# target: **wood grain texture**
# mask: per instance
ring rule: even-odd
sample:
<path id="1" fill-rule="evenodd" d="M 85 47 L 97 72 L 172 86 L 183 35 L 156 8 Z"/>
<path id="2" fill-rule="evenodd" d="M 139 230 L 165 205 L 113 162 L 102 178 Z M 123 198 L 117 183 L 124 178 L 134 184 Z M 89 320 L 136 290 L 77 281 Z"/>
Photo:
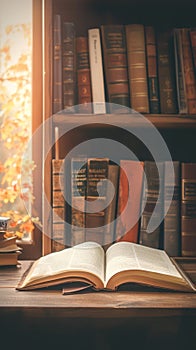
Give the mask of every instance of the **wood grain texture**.
<path id="1" fill-rule="evenodd" d="M 195 342 L 196 294 L 190 293 L 181 293 L 137 290 L 116 292 L 95 292 L 73 295 L 62 296 L 61 289 L 51 289 L 23 292 L 14 290 L 16 285 L 24 272 L 28 267 L 31 261 L 23 261 L 20 268 L 0 268 L 0 315 L 1 343 L 7 342 L 11 331 L 12 335 L 9 339 L 9 348 L 20 343 L 20 347 L 28 344 L 28 349 L 39 349 L 42 343 L 46 349 L 53 349 L 62 345 L 68 349 L 93 349 L 97 350 L 101 349 L 106 350 L 124 349 L 125 344 L 130 343 L 132 348 L 142 349 L 146 347 L 152 349 L 166 350 L 175 349 L 184 349 L 185 344 L 189 344 L 188 348 L 193 350 Z M 196 263 L 188 265 L 190 271 L 195 271 Z M 182 263 L 187 266 L 186 259 Z"/>

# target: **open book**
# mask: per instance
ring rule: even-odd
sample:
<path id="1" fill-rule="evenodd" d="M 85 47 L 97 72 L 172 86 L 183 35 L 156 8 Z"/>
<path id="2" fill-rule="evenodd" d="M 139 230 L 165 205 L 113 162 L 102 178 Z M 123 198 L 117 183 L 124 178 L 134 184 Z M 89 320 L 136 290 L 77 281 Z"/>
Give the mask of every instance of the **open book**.
<path id="1" fill-rule="evenodd" d="M 74 282 L 80 282 L 81 284 L 92 285 L 95 290 L 114 290 L 124 283 L 136 283 L 175 290 L 184 291 L 193 291 L 195 288 L 169 257 L 165 251 L 147 247 L 138 244 L 127 242 L 118 242 L 109 247 L 105 253 L 103 248 L 98 244 L 94 242 L 85 242 L 71 248 L 49 254 L 38 259 L 33 264 L 21 281 L 17 287 L 18 290 L 30 290 L 45 287 L 64 284 Z"/>

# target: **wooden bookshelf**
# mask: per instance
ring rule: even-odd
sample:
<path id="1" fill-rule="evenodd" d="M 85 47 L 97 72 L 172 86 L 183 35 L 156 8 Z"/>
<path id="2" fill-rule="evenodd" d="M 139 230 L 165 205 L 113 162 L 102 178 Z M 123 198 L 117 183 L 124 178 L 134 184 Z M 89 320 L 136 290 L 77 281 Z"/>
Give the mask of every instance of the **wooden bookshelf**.
<path id="1" fill-rule="evenodd" d="M 176 0 L 151 0 L 147 2 L 144 0 L 84 0 L 45 0 L 43 8 L 44 28 L 44 97 L 44 121 L 48 122 L 44 124 L 43 137 L 44 150 L 43 157 L 44 161 L 43 168 L 43 179 L 44 184 L 43 191 L 43 254 L 51 253 L 51 241 L 47 234 L 51 229 L 51 218 L 49 214 L 49 208 L 51 201 L 51 161 L 54 156 L 54 147 L 50 147 L 54 139 L 54 127 L 58 126 L 62 133 L 60 141 L 60 157 L 64 157 L 70 150 L 74 146 L 80 142 L 97 136 L 102 137 L 106 137 L 109 135 L 129 146 L 133 143 L 133 139 L 129 137 L 122 129 L 127 127 L 148 129 L 148 124 L 142 122 L 135 116 L 131 116 L 129 121 L 123 114 L 89 115 L 57 114 L 52 116 L 52 86 L 53 82 L 52 71 L 52 26 L 54 14 L 61 14 L 63 20 L 74 22 L 76 27 L 77 34 L 82 35 L 86 34 L 88 28 L 98 27 L 102 24 L 115 24 L 141 23 L 161 27 L 166 25 L 173 28 L 177 26 L 195 26 L 196 1 L 190 0 L 180 2 Z M 184 115 L 174 115 L 152 114 L 144 117 L 155 126 L 160 132 L 163 137 L 174 160 L 191 162 L 196 162 L 196 139 L 195 135 L 196 123 L 196 116 Z M 149 155 L 143 151 L 140 144 L 135 142 L 134 148 L 142 158 L 148 159 Z M 63 134 L 69 124 L 72 126 L 73 131 L 65 135 Z M 113 124 L 119 124 L 120 131 Z"/>

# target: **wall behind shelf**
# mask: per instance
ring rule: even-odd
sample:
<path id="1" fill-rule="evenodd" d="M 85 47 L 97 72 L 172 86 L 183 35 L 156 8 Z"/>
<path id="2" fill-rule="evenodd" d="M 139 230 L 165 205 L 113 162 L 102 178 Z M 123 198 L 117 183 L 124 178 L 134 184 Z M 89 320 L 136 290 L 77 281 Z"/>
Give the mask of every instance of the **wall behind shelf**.
<path id="1" fill-rule="evenodd" d="M 183 1 L 171 0 L 158 0 L 160 1 L 152 0 L 147 1 L 145 0 L 94 0 L 55 0 L 53 3 L 53 9 L 54 13 L 61 13 L 66 21 L 74 21 L 76 25 L 76 29 L 79 34 L 83 35 L 88 27 L 99 26 L 103 24 L 117 23 L 122 24 L 133 23 L 137 23 L 171 26 L 194 26 L 195 24 L 196 2 L 192 0 Z"/>

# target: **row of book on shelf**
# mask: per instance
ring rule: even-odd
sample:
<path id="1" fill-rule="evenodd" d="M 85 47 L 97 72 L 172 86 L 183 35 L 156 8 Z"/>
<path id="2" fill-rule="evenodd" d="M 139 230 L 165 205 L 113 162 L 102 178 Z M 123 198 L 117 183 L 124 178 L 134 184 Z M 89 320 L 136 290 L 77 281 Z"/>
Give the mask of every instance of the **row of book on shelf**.
<path id="1" fill-rule="evenodd" d="M 157 164 L 153 161 L 121 160 L 119 165 L 113 163 L 107 158 L 96 158 L 74 157 L 68 162 L 61 159 L 52 159 L 52 250 L 55 251 L 87 241 L 95 241 L 106 248 L 114 242 L 125 241 L 137 243 L 154 248 L 163 249 L 171 256 L 196 256 L 196 163 L 187 163 L 176 161 L 172 162 L 174 177 L 171 171 L 171 162 L 164 161 Z M 152 230 L 148 230 L 148 225 L 152 217 L 157 223 Z"/>
<path id="2" fill-rule="evenodd" d="M 80 36 L 76 31 L 74 23 L 63 21 L 60 15 L 56 14 L 54 18 L 53 57 L 53 113 L 69 109 L 74 106 L 79 105 L 76 112 L 85 113 L 113 113 L 120 110 L 115 105 L 123 106 L 125 112 L 128 107 L 140 113 L 163 114 L 196 114 L 196 30 L 192 28 L 176 28 L 160 30 L 152 26 L 140 24 L 105 24 L 95 28 L 89 28 L 85 36 Z"/>

